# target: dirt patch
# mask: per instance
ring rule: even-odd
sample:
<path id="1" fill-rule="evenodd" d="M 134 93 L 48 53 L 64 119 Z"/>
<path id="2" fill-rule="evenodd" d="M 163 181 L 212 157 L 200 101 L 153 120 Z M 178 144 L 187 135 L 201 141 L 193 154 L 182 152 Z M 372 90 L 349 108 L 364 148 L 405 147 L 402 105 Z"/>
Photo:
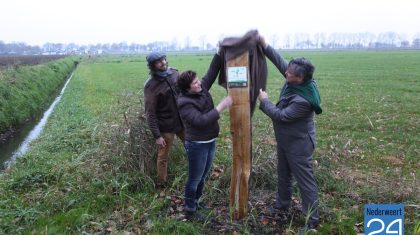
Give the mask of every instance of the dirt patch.
<path id="1" fill-rule="evenodd" d="M 404 158 L 401 154 L 401 156 L 388 156 L 383 159 L 388 162 L 390 164 L 394 166 L 403 166 L 404 164 Z"/>
<path id="2" fill-rule="evenodd" d="M 253 234 L 288 234 L 289 223 L 293 223 L 293 226 L 304 224 L 304 216 L 301 210 L 301 206 L 300 201 L 296 198 L 292 198 L 292 205 L 289 212 L 289 216 L 283 215 L 272 209 L 275 203 L 275 192 L 269 191 L 258 191 L 250 194 L 248 212 L 249 210 L 248 216 L 240 220 L 235 220 L 231 219 L 228 201 L 220 201 L 214 200 L 212 204 L 210 204 L 211 210 L 199 211 L 201 213 L 207 215 L 207 220 L 202 222 L 206 224 L 205 229 L 205 234 L 240 234 L 247 231 Z M 165 197 L 170 200 L 170 202 L 166 214 L 167 217 L 188 222 L 185 218 L 183 211 L 183 199 L 176 195 L 166 195 L 162 192 L 159 197 Z"/>

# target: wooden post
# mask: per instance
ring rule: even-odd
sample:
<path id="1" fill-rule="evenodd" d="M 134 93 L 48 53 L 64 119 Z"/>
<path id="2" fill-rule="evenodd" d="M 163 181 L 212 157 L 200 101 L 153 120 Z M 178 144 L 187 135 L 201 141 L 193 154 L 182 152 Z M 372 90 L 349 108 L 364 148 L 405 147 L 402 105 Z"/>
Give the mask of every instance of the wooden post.
<path id="1" fill-rule="evenodd" d="M 230 108 L 230 124 L 233 146 L 233 161 L 231 177 L 230 194 L 230 202 L 231 216 L 236 219 L 241 219 L 247 214 L 248 198 L 249 189 L 248 184 L 251 167 L 251 125 L 250 102 L 250 93 L 249 62 L 249 53 L 245 51 L 245 53 L 231 60 L 227 61 L 228 93 L 233 98 L 233 104 Z"/>

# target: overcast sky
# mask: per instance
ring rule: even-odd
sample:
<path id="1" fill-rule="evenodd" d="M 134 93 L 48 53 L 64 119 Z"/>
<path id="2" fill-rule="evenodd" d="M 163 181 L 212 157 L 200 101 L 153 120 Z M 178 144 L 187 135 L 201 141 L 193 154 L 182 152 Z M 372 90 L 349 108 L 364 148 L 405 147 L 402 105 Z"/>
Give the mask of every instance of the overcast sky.
<path id="1" fill-rule="evenodd" d="M 100 0 L 73 0 L 69 1 L 51 0 L 5 0 L 1 2 L 0 25 L 0 40 L 6 43 L 15 42 L 24 42 L 31 45 L 41 45 L 47 42 L 88 44 L 122 42 L 148 43 L 154 41 L 172 41 L 175 37 L 181 45 L 189 36 L 193 43 L 198 43 L 200 36 L 205 35 L 207 42 L 214 44 L 221 38 L 228 36 L 240 36 L 250 29 L 258 29 L 267 39 L 276 34 L 281 38 L 286 34 L 323 32 L 328 34 L 334 32 L 350 33 L 367 32 L 378 33 L 391 31 L 405 35 L 410 40 L 415 34 L 420 33 L 420 0 L 414 0 L 252 0 Z"/>

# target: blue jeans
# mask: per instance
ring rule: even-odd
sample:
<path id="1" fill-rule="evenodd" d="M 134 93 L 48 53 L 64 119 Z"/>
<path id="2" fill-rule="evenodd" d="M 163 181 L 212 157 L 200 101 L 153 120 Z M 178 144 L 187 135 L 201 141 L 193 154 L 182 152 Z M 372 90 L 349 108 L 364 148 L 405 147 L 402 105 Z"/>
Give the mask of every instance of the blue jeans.
<path id="1" fill-rule="evenodd" d="M 188 158 L 188 179 L 185 188 L 185 211 L 197 211 L 197 203 L 199 199 L 202 195 L 205 182 L 207 176 L 211 167 L 215 154 L 215 141 L 207 143 L 198 143 L 189 141 L 185 141 L 185 146 Z"/>

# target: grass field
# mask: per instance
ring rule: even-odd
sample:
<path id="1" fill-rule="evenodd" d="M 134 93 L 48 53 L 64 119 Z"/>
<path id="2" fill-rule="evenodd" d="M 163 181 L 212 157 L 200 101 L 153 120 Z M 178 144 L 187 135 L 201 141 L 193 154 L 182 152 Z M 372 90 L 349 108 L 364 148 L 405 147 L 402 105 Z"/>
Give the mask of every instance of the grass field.
<path id="1" fill-rule="evenodd" d="M 17 128 L 28 120 L 40 114 L 47 106 L 52 97 L 63 84 L 70 74 L 79 58 L 74 56 L 61 59 L 56 57 L 27 56 L 29 64 L 32 59 L 33 63 L 51 60 L 51 61 L 36 65 L 20 65 L 0 71 L 0 134 L 12 128 Z"/>
<path id="2" fill-rule="evenodd" d="M 253 170 L 251 182 L 249 217 L 240 221 L 231 221 L 227 214 L 231 158 L 231 147 L 228 112 L 224 112 L 220 120 L 221 130 L 218 140 L 213 175 L 206 185 L 204 198 L 214 208 L 206 212 L 209 216 L 206 222 L 184 222 L 182 215 L 182 198 L 187 170 L 186 155 L 179 142 L 173 150 L 169 171 L 170 187 L 163 193 L 155 191 L 152 159 L 153 151 L 146 133 L 142 111 L 142 87 L 148 74 L 144 56 L 112 56 L 86 59 L 81 62 L 42 135 L 33 145 L 31 150 L 0 178 L 0 234 L 79 234 L 83 233 L 142 234 L 231 234 L 235 232 L 242 234 L 294 234 L 305 220 L 297 214 L 289 224 L 279 225 L 274 218 L 268 217 L 260 205 L 273 203 L 275 184 L 275 143 L 271 120 L 257 109 L 253 117 Z M 405 234 L 420 232 L 419 211 L 420 141 L 419 137 L 420 87 L 420 51 L 336 51 L 332 52 L 286 51 L 285 58 L 305 56 L 316 65 L 316 75 L 322 100 L 323 113 L 316 118 L 318 144 L 314 155 L 316 176 L 319 187 L 319 207 L 322 225 L 318 230 L 321 234 L 354 234 L 363 230 L 363 206 L 367 203 L 405 203 Z M 211 59 L 211 55 L 168 55 L 170 65 L 180 70 L 193 69 L 202 77 Z M 268 95 L 275 103 L 284 80 L 269 62 Z M 210 90 L 217 103 L 227 92 L 217 84 Z"/>
<path id="3" fill-rule="evenodd" d="M 49 61 L 60 59 L 66 57 L 65 55 L 0 55 L 0 69 L 14 67 L 16 67 L 24 65 L 34 65 L 48 62 Z"/>

